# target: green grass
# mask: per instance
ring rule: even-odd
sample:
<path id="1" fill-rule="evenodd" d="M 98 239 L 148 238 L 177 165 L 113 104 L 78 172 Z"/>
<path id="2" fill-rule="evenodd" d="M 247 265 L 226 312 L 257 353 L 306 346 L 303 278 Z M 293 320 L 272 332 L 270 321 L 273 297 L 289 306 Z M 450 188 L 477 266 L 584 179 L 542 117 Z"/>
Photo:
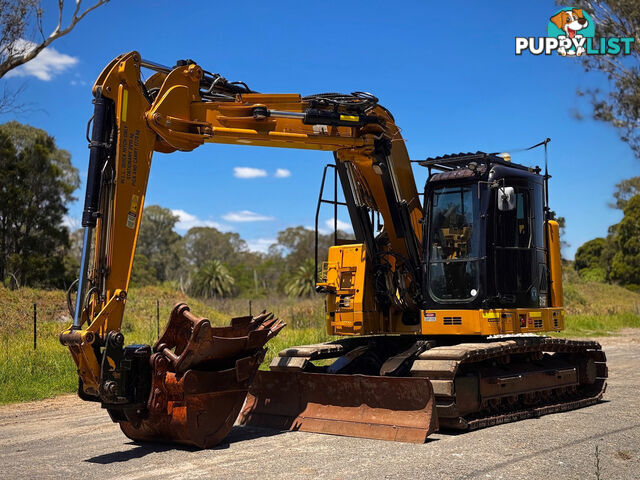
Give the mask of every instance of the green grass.
<path id="1" fill-rule="evenodd" d="M 68 351 L 62 347 L 54 336 L 49 336 L 40 339 L 37 350 L 33 351 L 32 337 L 27 335 L 22 335 L 11 339 L 10 345 L 5 341 L 2 346 L 0 356 L 0 405 L 8 403 L 42 399 L 64 393 L 69 393 L 76 389 L 78 381 L 73 361 Z"/>
<path id="2" fill-rule="evenodd" d="M 261 368 L 263 370 L 267 370 L 271 361 L 278 352 L 284 349 L 292 346 L 313 344 L 330 341 L 339 337 L 329 336 L 324 328 L 289 329 L 289 327 L 285 327 L 278 335 L 267 344 L 268 350 Z"/>
<path id="3" fill-rule="evenodd" d="M 78 381 L 74 363 L 67 349 L 61 346 L 58 340 L 58 334 L 70 324 L 71 318 L 67 309 L 64 292 L 23 289 L 13 291 L 0 287 L 0 405 L 15 402 L 41 399 L 75 391 Z M 200 301 L 166 287 L 146 287 L 130 290 L 122 328 L 127 343 L 140 343 L 153 344 L 157 338 L 156 299 L 159 303 L 159 327 L 162 334 L 172 308 L 177 302 L 187 302 L 194 314 L 208 318 L 216 325 L 227 325 L 231 317 L 247 315 L 249 311 L 248 300 Z M 331 340 L 324 330 L 324 313 L 321 299 L 297 301 L 285 298 L 255 300 L 251 306 L 253 314 L 268 308 L 288 324 L 268 345 L 269 349 L 261 368 L 266 369 L 277 352 L 289 346 L 317 343 Z M 33 303 L 37 304 L 38 319 L 37 330 L 37 350 L 33 349 Z"/>
<path id="4" fill-rule="evenodd" d="M 9 337 L 5 336 L 0 347 L 0 405 L 9 403 L 41 399 L 75 391 L 78 382 L 74 363 L 67 349 L 61 346 L 57 338 L 59 325 L 55 323 L 48 323 L 40 326 L 37 350 L 33 350 L 33 335 L 23 331 L 6 342 Z M 269 342 L 267 354 L 261 368 L 266 369 L 277 352 L 289 346 L 318 343 L 331 340 L 324 329 L 316 328 L 292 329 L 286 327 L 278 336 Z M 155 339 L 155 330 L 151 341 L 146 339 L 151 336 L 148 330 L 143 328 L 127 336 L 127 341 L 152 343 Z"/>
<path id="5" fill-rule="evenodd" d="M 69 353 L 58 341 L 58 334 L 71 323 L 71 319 L 67 310 L 64 292 L 23 289 L 12 291 L 0 287 L 0 404 L 40 399 L 75 391 L 77 384 L 75 366 Z M 624 328 L 640 328 L 640 295 L 617 286 L 583 281 L 569 268 L 565 268 L 564 283 L 566 311 L 566 329 L 554 336 L 578 337 L 614 335 Z M 153 343 L 157 337 L 156 312 L 156 299 L 160 306 L 160 332 L 162 332 L 172 307 L 177 302 L 186 301 L 196 315 L 205 316 L 218 325 L 226 324 L 232 316 L 246 315 L 249 311 L 249 300 L 237 299 L 203 301 L 191 298 L 168 287 L 146 287 L 130 290 L 122 329 L 128 343 Z M 261 368 L 266 369 L 277 352 L 289 346 L 317 343 L 333 339 L 325 333 L 322 299 L 296 300 L 278 297 L 252 301 L 251 309 L 254 314 L 265 309 L 272 311 L 289 325 L 268 344 L 269 350 Z M 33 351 L 33 302 L 38 305 L 38 349 Z"/>
<path id="6" fill-rule="evenodd" d="M 571 316 L 578 315 L 605 316 L 619 314 L 630 313 L 640 316 L 640 295 L 617 285 L 588 281 L 580 278 L 570 264 L 563 267 L 563 285 L 566 313 Z"/>
<path id="7" fill-rule="evenodd" d="M 561 337 L 608 336 L 618 334 L 622 329 L 629 328 L 640 328 L 640 316 L 633 313 L 616 313 L 618 314 L 599 315 L 568 315 L 565 319 L 565 331 L 551 334 L 554 336 Z"/>

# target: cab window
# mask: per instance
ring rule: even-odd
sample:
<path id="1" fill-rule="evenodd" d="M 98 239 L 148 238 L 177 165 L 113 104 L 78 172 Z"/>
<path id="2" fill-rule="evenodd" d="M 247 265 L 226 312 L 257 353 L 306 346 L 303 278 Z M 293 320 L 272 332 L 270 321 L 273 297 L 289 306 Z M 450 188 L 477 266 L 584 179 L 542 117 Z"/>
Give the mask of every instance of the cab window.
<path id="1" fill-rule="evenodd" d="M 478 294 L 479 286 L 478 247 L 476 223 L 477 209 L 473 186 L 461 186 L 457 187 L 442 187 L 434 190 L 431 197 L 430 259 L 429 268 L 429 286 L 432 298 L 442 303 L 471 301 Z"/>

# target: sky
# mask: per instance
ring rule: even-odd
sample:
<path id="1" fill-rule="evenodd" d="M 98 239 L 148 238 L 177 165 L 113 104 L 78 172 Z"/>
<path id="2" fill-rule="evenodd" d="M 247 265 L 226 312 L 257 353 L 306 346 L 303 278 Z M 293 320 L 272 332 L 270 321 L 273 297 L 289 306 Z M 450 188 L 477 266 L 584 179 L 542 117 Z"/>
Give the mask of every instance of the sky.
<path id="1" fill-rule="evenodd" d="M 585 73 L 578 60 L 557 56 L 514 55 L 515 36 L 545 36 L 549 19 L 558 9 L 552 1 L 521 2 L 501 1 L 343 1 L 303 2 L 299 1 L 243 2 L 114 0 L 90 14 L 67 36 L 60 39 L 34 60 L 2 80 L 11 89 L 23 88 L 20 101 L 30 108 L 24 113 L 0 115 L 0 123 L 14 119 L 43 129 L 55 137 L 58 147 L 69 151 L 84 183 L 76 196 L 83 200 L 88 156 L 85 125 L 92 114 L 91 87 L 101 70 L 117 55 L 137 49 L 144 59 L 171 66 L 184 57 L 196 60 L 205 70 L 221 74 L 230 80 L 243 80 L 254 90 L 265 93 L 371 92 L 392 112 L 403 133 L 412 160 L 456 152 L 512 152 L 513 161 L 533 166 L 543 164 L 543 151 L 517 152 L 549 137 L 550 201 L 552 209 L 566 218 L 566 255 L 571 258 L 579 246 L 594 237 L 606 235 L 608 226 L 620 221 L 621 212 L 608 207 L 616 182 L 640 174 L 640 164 L 612 126 L 591 120 L 589 103 L 576 95 L 577 89 L 611 87 L 606 79 L 596 73 Z M 265 251 L 281 230 L 294 225 L 312 226 L 323 166 L 334 158 L 327 152 L 207 144 L 190 153 L 154 154 L 145 205 L 160 204 L 181 217 L 176 229 L 182 234 L 191 226 L 206 225 L 239 233 L 253 250 Z M 83 204 L 79 200 L 70 206 L 68 223 L 78 226 Z M 423 189 L 427 172 L 417 165 L 414 170 L 419 191 Z M 321 227 L 332 224 L 332 209 L 328 206 L 320 213 Z M 45 15 L 45 29 L 54 29 L 54 16 Z M 347 210 L 339 212 L 340 226 L 348 225 Z"/>

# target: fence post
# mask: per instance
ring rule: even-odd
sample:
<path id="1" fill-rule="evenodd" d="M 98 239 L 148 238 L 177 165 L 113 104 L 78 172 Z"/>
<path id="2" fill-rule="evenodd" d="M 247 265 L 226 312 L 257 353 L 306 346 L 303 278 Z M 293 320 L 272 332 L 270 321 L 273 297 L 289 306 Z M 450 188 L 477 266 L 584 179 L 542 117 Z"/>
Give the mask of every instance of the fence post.
<path id="1" fill-rule="evenodd" d="M 33 347 L 35 351 L 37 347 L 37 305 L 35 302 L 33 305 Z"/>
<path id="2" fill-rule="evenodd" d="M 249 314 L 251 317 L 252 313 L 252 302 L 253 301 L 249 300 Z"/>
<path id="3" fill-rule="evenodd" d="M 160 300 L 156 299 L 156 318 L 157 334 L 157 338 L 159 338 L 159 314 L 160 316 L 159 309 L 159 301 Z"/>

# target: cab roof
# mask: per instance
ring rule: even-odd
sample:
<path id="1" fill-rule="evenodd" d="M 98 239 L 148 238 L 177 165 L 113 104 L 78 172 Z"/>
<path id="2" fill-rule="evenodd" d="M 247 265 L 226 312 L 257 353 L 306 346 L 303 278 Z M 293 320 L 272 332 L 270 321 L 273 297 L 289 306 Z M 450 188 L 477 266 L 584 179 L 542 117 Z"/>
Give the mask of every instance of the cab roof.
<path id="1" fill-rule="evenodd" d="M 482 164 L 486 164 L 487 168 L 491 165 L 502 165 L 506 167 L 514 168 L 527 171 L 531 173 L 539 173 L 541 168 L 537 167 L 533 168 L 506 160 L 496 153 L 489 153 L 478 151 L 474 153 L 470 152 L 464 153 L 463 152 L 444 155 L 436 157 L 430 157 L 416 163 L 422 166 L 429 168 L 430 174 L 432 169 L 438 170 L 444 172 L 448 172 L 460 169 L 467 169 L 471 163 Z"/>

